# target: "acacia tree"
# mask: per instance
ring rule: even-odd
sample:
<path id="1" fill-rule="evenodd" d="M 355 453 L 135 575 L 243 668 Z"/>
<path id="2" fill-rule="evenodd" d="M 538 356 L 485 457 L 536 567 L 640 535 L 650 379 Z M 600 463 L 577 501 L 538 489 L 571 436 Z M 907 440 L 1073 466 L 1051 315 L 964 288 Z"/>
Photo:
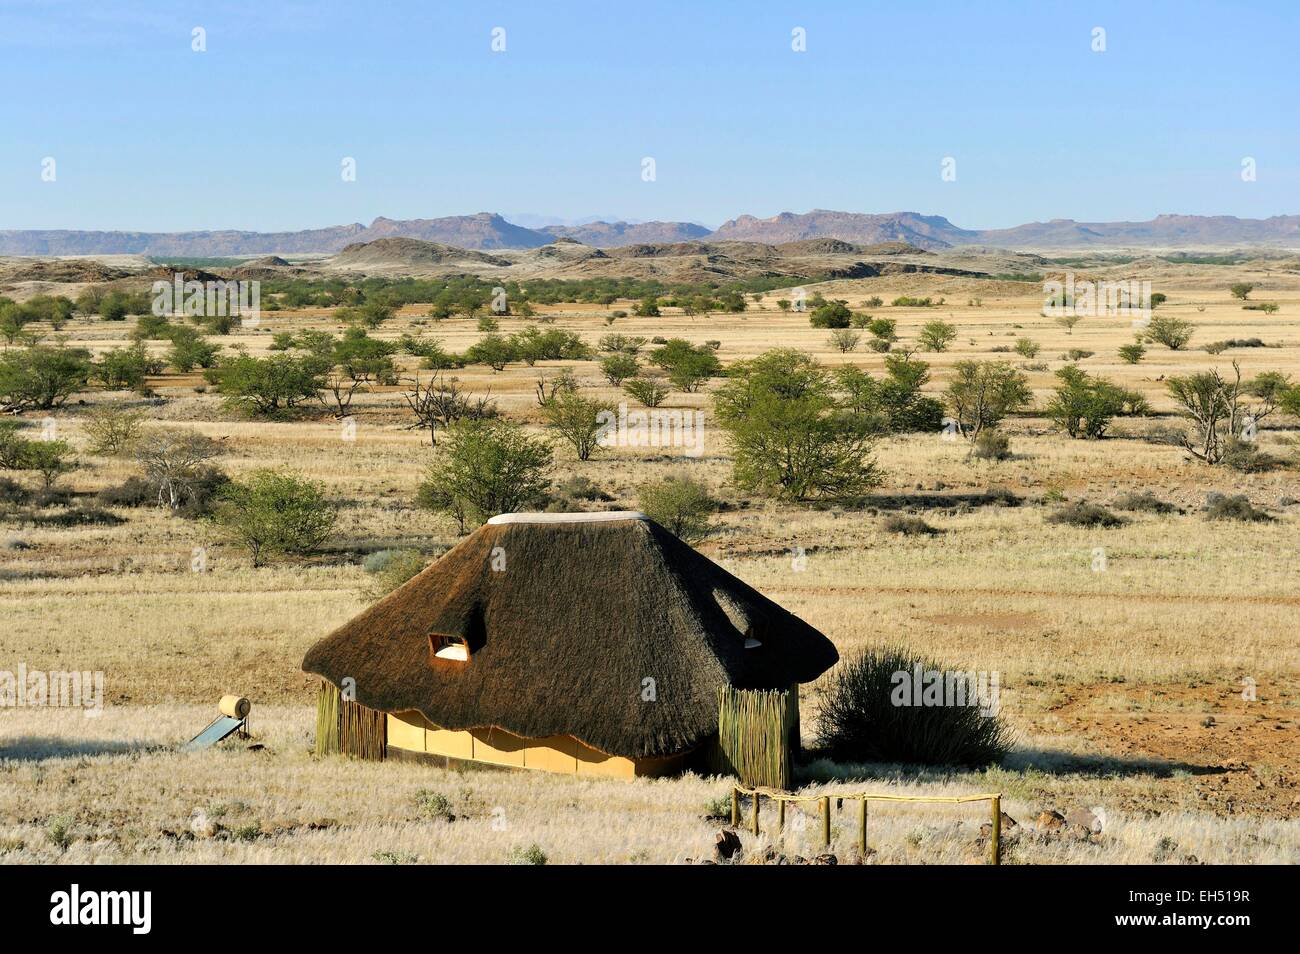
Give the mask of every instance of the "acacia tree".
<path id="1" fill-rule="evenodd" d="M 1239 364 L 1233 361 L 1234 377 L 1229 382 L 1215 369 L 1186 376 L 1171 377 L 1165 385 L 1180 409 L 1180 413 L 1192 423 L 1191 431 L 1183 437 L 1183 447 L 1194 457 L 1210 465 L 1220 464 L 1235 442 L 1253 440 L 1253 433 L 1258 424 L 1279 406 L 1289 400 L 1292 389 L 1288 378 L 1275 372 L 1262 374 L 1250 381 L 1243 382 Z"/>
<path id="2" fill-rule="evenodd" d="M 427 384 L 422 384 L 418 376 L 411 380 L 411 388 L 402 394 L 417 421 L 408 428 L 429 430 L 431 445 L 437 445 L 436 435 L 439 428 L 446 429 L 461 419 L 485 419 L 495 417 L 497 413 L 496 403 L 487 395 L 471 397 L 460 390 L 457 377 L 447 378 L 440 374 L 430 379 Z"/>
<path id="3" fill-rule="evenodd" d="M 872 454 L 874 435 L 870 421 L 851 413 L 840 400 L 829 374 L 808 354 L 792 349 L 771 350 L 752 360 L 737 363 L 728 369 L 727 382 L 716 392 L 715 407 L 720 425 L 729 434 L 734 450 L 734 476 L 739 487 L 790 500 L 856 498 L 882 481 L 882 474 Z"/>
<path id="4" fill-rule="evenodd" d="M 997 427 L 1007 415 L 1028 405 L 1032 398 L 1025 376 L 1006 362 L 981 362 L 967 360 L 957 362 L 954 366 L 955 375 L 943 394 L 958 429 L 963 436 L 974 441 L 983 429 Z"/>
<path id="5" fill-rule="evenodd" d="M 89 350 L 78 348 L 59 346 L 35 345 L 18 350 L 12 350 L 0 355 L 0 408 L 7 410 L 39 409 L 48 410 L 63 404 L 71 395 L 84 388 L 92 371 Z"/>
<path id="6" fill-rule="evenodd" d="M 717 505 L 705 484 L 685 474 L 676 474 L 659 481 L 642 485 L 638 491 L 640 509 L 680 539 L 688 543 L 697 543 L 711 532 L 710 517 Z"/>
<path id="7" fill-rule="evenodd" d="M 329 361 L 312 354 L 302 356 L 276 354 L 263 358 L 240 355 L 223 360 L 205 373 L 205 377 L 217 385 L 218 391 L 232 404 L 261 415 L 272 415 L 284 408 L 293 408 L 306 399 L 315 397 L 324 385 L 324 376 L 329 367 Z"/>
<path id="8" fill-rule="evenodd" d="M 650 352 L 650 361 L 664 371 L 672 385 L 681 391 L 689 393 L 696 391 L 708 379 L 721 373 L 721 365 L 712 348 L 707 345 L 696 346 L 683 339 L 674 338 Z"/>
<path id="9" fill-rule="evenodd" d="M 332 533 L 337 517 L 336 508 L 326 499 L 322 485 L 287 474 L 262 469 L 224 487 L 214 514 L 217 525 L 231 539 L 249 550 L 255 568 L 264 565 L 266 557 L 273 554 L 308 554 L 318 548 Z"/>
<path id="10" fill-rule="evenodd" d="M 1149 406 L 1140 393 L 1122 388 L 1103 378 L 1095 378 L 1072 364 L 1055 372 L 1061 382 L 1045 411 L 1046 415 L 1072 438 L 1099 439 L 1104 435 L 1114 417 L 1122 415 L 1144 414 L 1149 412 Z"/>
<path id="11" fill-rule="evenodd" d="M 919 332 L 918 337 L 919 346 L 922 350 L 934 352 L 944 352 L 956 338 L 958 334 L 957 328 L 952 324 L 936 319 L 926 323 Z"/>
<path id="12" fill-rule="evenodd" d="M 1194 332 L 1194 325 L 1189 321 L 1172 316 L 1165 315 L 1152 317 L 1145 331 L 1145 337 L 1156 342 L 1163 344 L 1171 350 L 1181 350 L 1190 340 Z"/>
<path id="13" fill-rule="evenodd" d="M 221 452 L 221 444 L 197 432 L 179 431 L 154 431 L 136 445 L 136 458 L 144 468 L 146 481 L 157 490 L 158 505 L 177 511 L 210 479 L 210 468 L 206 465 Z"/>
<path id="14" fill-rule="evenodd" d="M 561 438 L 571 445 L 580 461 L 587 461 L 598 446 L 607 425 L 604 419 L 613 414 L 614 408 L 609 403 L 583 397 L 573 390 L 564 390 L 549 401 L 544 408 L 548 426 L 558 433 Z"/>
<path id="15" fill-rule="evenodd" d="M 450 514 L 457 521 L 460 532 L 464 533 L 468 523 L 480 523 L 495 515 L 520 509 L 523 504 L 545 493 L 551 485 L 547 473 L 552 461 L 552 451 L 544 441 L 529 437 L 521 426 L 505 420 L 461 420 L 448 427 L 447 436 L 417 493 L 417 504 L 427 509 Z"/>
<path id="16" fill-rule="evenodd" d="M 1072 308 L 1062 314 L 1055 317 L 1055 322 L 1065 328 L 1067 333 L 1072 335 L 1073 327 L 1081 321 L 1083 315 L 1077 314 Z"/>

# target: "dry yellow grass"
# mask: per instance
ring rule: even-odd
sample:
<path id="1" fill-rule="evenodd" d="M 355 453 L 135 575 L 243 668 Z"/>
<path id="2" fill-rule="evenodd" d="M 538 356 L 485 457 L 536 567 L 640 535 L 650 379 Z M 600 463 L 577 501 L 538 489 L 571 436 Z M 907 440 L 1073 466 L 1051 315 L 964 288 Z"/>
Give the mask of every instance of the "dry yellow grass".
<path id="1" fill-rule="evenodd" d="M 667 780 L 590 780 L 539 773 L 479 771 L 462 773 L 402 763 L 370 763 L 310 756 L 311 712 L 302 706 L 254 709 L 252 727 L 260 752 L 234 741 L 218 750 L 186 755 L 169 750 L 175 739 L 202 725 L 211 712 L 202 706 L 170 706 L 114 708 L 95 720 L 70 712 L 8 714 L 6 757 L 0 766 L 0 861 L 53 863 L 504 863 L 520 850 L 536 844 L 552 863 L 674 863 L 711 857 L 713 836 L 723 822 L 706 817 L 711 804 L 729 798 L 729 781 L 692 776 Z M 920 776 L 879 768 L 868 781 L 849 777 L 809 784 L 808 794 L 861 791 L 942 794 L 1003 790 L 1003 808 L 1027 830 L 1008 833 L 1004 863 L 1149 863 L 1154 860 L 1214 863 L 1293 863 L 1300 859 L 1300 821 L 1222 818 L 1198 810 L 1187 779 L 1153 780 L 1138 768 L 1115 762 L 1108 778 L 1017 769 Z M 986 805 L 872 805 L 868 829 L 869 863 L 982 863 L 988 852 L 978 838 Z M 740 834 L 748 852 L 772 844 L 788 854 L 810 857 L 821 852 L 817 818 L 792 810 L 783 839 L 775 831 L 775 811 L 767 804 L 761 817 L 762 835 Z M 1046 836 L 1029 830 L 1044 801 L 1039 789 L 1051 785 L 1056 803 L 1088 807 L 1105 822 L 1098 837 Z M 857 833 L 853 804 L 834 808 L 832 851 L 842 858 L 854 858 Z M 431 816 L 421 809 L 421 793 L 440 793 L 456 821 Z M 52 822 L 67 821 L 71 843 L 61 848 L 51 835 Z M 1114 807 L 1122 801 L 1165 809 L 1157 814 Z"/>
<path id="2" fill-rule="evenodd" d="M 1070 333 L 1038 314 L 1038 286 L 917 276 L 824 285 L 828 297 L 946 295 L 949 303 L 933 309 L 877 308 L 875 314 L 896 318 L 905 344 L 933 317 L 962 329 L 951 352 L 930 356 L 936 393 L 959 358 L 1025 359 L 998 350 L 1025 336 L 1043 345 L 1030 379 L 1041 404 L 1069 347 L 1095 351 L 1082 366 L 1145 392 L 1162 418 L 1121 422 L 1112 441 L 1070 441 L 1033 415 L 1011 422 L 1014 459 L 994 464 L 969 461 L 963 445 L 920 434 L 883 441 L 877 451 L 887 475 L 878 508 L 818 509 L 744 500 L 730 485 L 729 448 L 710 423 L 704 457 L 690 462 L 669 451 L 615 448 L 582 465 L 559 449 L 558 476 L 585 475 L 616 499 L 609 506 L 635 506 L 637 486 L 686 465 L 736 506 L 721 515 L 704 552 L 823 630 L 844 650 L 897 642 L 953 665 L 1002 672 L 1004 709 L 1021 735 L 1009 770 L 912 778 L 884 769 L 863 784 L 933 791 L 1007 790 L 1012 816 L 1079 804 L 1106 806 L 1111 825 L 1100 845 L 1024 839 L 1013 856 L 1022 861 L 1149 861 L 1160 837 L 1180 846 L 1167 860 L 1236 861 L 1295 860 L 1299 840 L 1292 816 L 1300 652 L 1294 638 L 1300 562 L 1294 543 L 1300 483 L 1294 468 L 1250 477 L 1188 461 L 1179 449 L 1139 439 L 1149 427 L 1174 425 L 1162 378 L 1207 367 L 1300 373 L 1300 277 L 1269 272 L 1253 297 L 1282 304 L 1276 316 L 1244 311 L 1227 294 L 1228 270 L 1181 270 L 1157 287 L 1171 298 L 1159 311 L 1192 319 L 1198 331 L 1186 353 L 1154 347 L 1140 366 L 1120 364 L 1115 349 L 1133 337 L 1124 319 L 1087 318 Z M 409 766 L 314 762 L 306 756 L 310 691 L 296 665 L 310 643 L 363 607 L 363 554 L 395 545 L 436 553 L 456 540 L 450 522 L 414 509 L 413 491 L 430 457 L 427 435 L 410 429 L 401 396 L 392 388 L 358 397 L 356 441 L 345 441 L 332 418 L 263 424 L 234 417 L 192 375 L 153 382 L 168 404 L 150 410 L 150 426 L 190 427 L 227 440 L 221 466 L 234 475 L 259 467 L 288 468 L 322 482 L 347 505 L 331 548 L 311 561 L 252 570 L 245 555 L 225 546 L 205 524 L 132 509 L 121 527 L 42 529 L 8 515 L 2 533 L 29 548 L 0 550 L 0 668 L 104 670 L 108 708 L 99 721 L 53 710 L 0 711 L 0 857 L 4 860 L 368 861 L 384 850 L 429 861 L 501 861 L 516 846 L 537 842 L 555 861 L 666 861 L 705 854 L 715 827 L 698 817 L 706 800 L 726 793 L 726 783 L 693 778 L 626 785 L 496 773 L 455 774 Z M 628 318 L 604 325 L 605 308 L 554 308 L 555 326 L 580 332 L 589 343 L 610 332 L 719 340 L 727 362 L 786 345 L 879 372 L 882 355 L 836 352 L 804 316 L 780 314 L 775 291 L 746 316 Z M 877 861 L 960 861 L 971 855 L 982 812 L 919 807 L 880 821 Z M 174 745 L 199 729 L 222 690 L 250 695 L 269 752 L 116 753 L 102 743 Z M 1096 531 L 1046 523 L 1049 494 L 1104 503 L 1129 490 L 1149 490 L 1186 511 L 1174 516 L 1137 515 L 1126 527 Z M 478 366 L 454 372 L 469 391 L 490 391 L 510 415 L 540 426 L 532 391 L 538 369 L 513 366 L 498 375 Z M 230 825 L 288 821 L 279 834 L 239 841 L 174 839 L 196 808 L 241 803 Z M 1279 516 L 1269 524 L 1209 523 L 1199 511 L 1208 491 L 1244 493 Z M 338 326 L 330 316 L 267 312 L 260 326 L 222 340 L 261 354 L 276 330 Z M 480 336 L 471 320 L 413 325 L 421 309 L 408 308 L 378 334 L 423 331 L 459 352 Z M 880 526 L 888 498 L 901 499 L 944 533 L 926 539 L 888 534 Z M 411 799 L 418 788 L 442 788 L 472 817 L 452 824 L 416 819 Z M 81 453 L 83 467 L 63 482 L 85 492 L 121 482 L 134 466 Z M 73 322 L 70 339 L 97 349 L 121 343 L 130 328 Z M 962 504 L 959 497 L 997 486 L 1024 498 L 1014 509 Z M 71 816 L 79 839 L 62 855 L 41 834 L 46 821 Z M 1276 346 L 1209 355 L 1194 348 L 1226 337 L 1259 337 Z M 83 406 L 56 413 L 63 434 L 84 449 Z M 604 397 L 619 398 L 590 363 L 564 363 Z M 709 395 L 675 393 L 668 406 L 709 410 Z M 490 828 L 491 807 L 503 806 L 511 825 L 504 833 Z M 190 572 L 193 548 L 208 548 L 208 572 Z M 1265 430 L 1264 446 L 1290 454 L 1280 432 Z M 1244 678 L 1256 680 L 1258 699 L 1240 699 Z M 88 405 L 135 397 L 88 393 Z M 1090 755 L 1103 760 L 1086 771 L 1067 767 Z M 808 689 L 806 723 L 815 712 L 818 687 Z M 1105 550 L 1106 571 L 1093 572 L 1095 548 Z M 308 828 L 327 815 L 338 824 Z"/>

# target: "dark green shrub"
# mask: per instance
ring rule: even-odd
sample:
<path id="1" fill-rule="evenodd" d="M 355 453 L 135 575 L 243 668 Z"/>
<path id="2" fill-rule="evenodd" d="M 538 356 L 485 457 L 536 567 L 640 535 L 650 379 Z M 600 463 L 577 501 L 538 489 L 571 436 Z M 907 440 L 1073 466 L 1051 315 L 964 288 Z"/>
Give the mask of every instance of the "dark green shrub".
<path id="1" fill-rule="evenodd" d="M 1061 508 L 1046 519 L 1050 522 L 1090 528 L 1105 527 L 1116 527 L 1124 524 L 1126 520 L 1101 506 L 1082 501 L 1076 501 Z"/>
<path id="2" fill-rule="evenodd" d="M 915 535 L 936 535 L 941 531 L 930 525 L 923 519 L 917 516 L 907 515 L 890 515 L 882 522 L 882 528 L 887 532 L 910 536 Z"/>
<path id="3" fill-rule="evenodd" d="M 1214 493 L 1209 500 L 1205 509 L 1207 518 L 1213 520 L 1233 520 L 1245 522 L 1267 522 L 1274 519 L 1265 512 L 1253 506 L 1245 495 L 1225 496 Z"/>
<path id="4" fill-rule="evenodd" d="M 972 443 L 970 454 L 973 458 L 1000 461 L 1008 459 L 1012 456 L 1009 437 L 1004 433 L 995 429 L 986 429 L 979 432 Z"/>
<path id="5" fill-rule="evenodd" d="M 132 476 L 121 484 L 104 488 L 95 496 L 99 504 L 106 506 L 129 507 L 157 506 L 158 501 L 158 488 L 143 477 Z"/>
<path id="6" fill-rule="evenodd" d="M 1140 512 L 1160 514 L 1166 514 L 1178 512 L 1178 508 L 1174 505 L 1158 498 L 1151 491 L 1142 491 L 1140 492 L 1130 492 L 1122 495 L 1113 502 L 1113 506 L 1117 509 L 1130 512 Z"/>
<path id="7" fill-rule="evenodd" d="M 809 316 L 810 325 L 815 328 L 832 329 L 850 328 L 852 320 L 852 313 L 844 301 L 830 301 L 815 308 Z"/>
<path id="8" fill-rule="evenodd" d="M 983 710 L 969 674 L 947 672 L 956 689 L 959 682 L 965 704 L 916 705 L 900 703 L 905 682 L 912 683 L 916 669 L 945 676 L 942 666 L 899 648 L 868 649 L 843 661 L 831 674 L 824 690 L 816 746 L 826 757 L 841 762 L 884 762 L 913 764 L 982 766 L 1000 761 L 1010 749 L 1010 730 L 998 715 Z"/>
<path id="9" fill-rule="evenodd" d="M 639 490 L 640 509 L 679 538 L 689 543 L 697 543 L 711 532 L 710 517 L 717 505 L 704 484 L 684 475 L 675 475 L 664 480 L 643 485 Z"/>
<path id="10" fill-rule="evenodd" d="M 61 511 L 55 514 L 35 516 L 32 521 L 35 525 L 62 528 L 81 526 L 116 526 L 126 522 L 123 518 L 103 509 L 88 507 L 79 507 Z"/>

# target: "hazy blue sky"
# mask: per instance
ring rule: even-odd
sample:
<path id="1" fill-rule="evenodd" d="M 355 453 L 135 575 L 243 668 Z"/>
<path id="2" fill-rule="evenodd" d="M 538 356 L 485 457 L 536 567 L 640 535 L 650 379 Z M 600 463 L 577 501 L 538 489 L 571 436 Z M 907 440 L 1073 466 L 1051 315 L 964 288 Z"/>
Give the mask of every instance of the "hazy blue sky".
<path id="1" fill-rule="evenodd" d="M 609 213 L 637 219 L 687 219 L 714 225 L 733 215 L 828 208 L 870 212 L 906 210 L 943 214 L 962 227 L 1004 227 L 1039 218 L 1144 219 L 1163 212 L 1257 216 L 1300 212 L 1300 1 L 1136 3 L 673 3 L 204 2 L 0 2 L 0 228 L 285 229 L 497 210 L 570 217 Z M 1240 164 L 1247 155 L 1257 162 L 1257 182 L 1242 182 Z M 191 51 L 192 28 L 205 28 L 207 52 Z M 642 157 L 655 158 L 657 181 L 641 181 Z M 340 162 L 355 157 L 357 181 L 342 182 Z M 490 50 L 492 28 L 505 28 L 506 52 Z M 943 157 L 956 159 L 956 182 L 941 181 Z M 1093 27 L 1105 28 L 1106 52 L 1091 51 Z M 43 158 L 56 159 L 56 182 L 41 181 Z M 807 52 L 790 48 L 795 27 L 806 29 Z"/>

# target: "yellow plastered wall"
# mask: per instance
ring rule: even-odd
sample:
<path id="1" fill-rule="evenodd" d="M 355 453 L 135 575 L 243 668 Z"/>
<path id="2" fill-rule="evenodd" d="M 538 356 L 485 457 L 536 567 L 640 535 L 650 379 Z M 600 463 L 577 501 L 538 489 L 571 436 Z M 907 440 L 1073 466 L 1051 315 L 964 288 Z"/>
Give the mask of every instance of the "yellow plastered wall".
<path id="1" fill-rule="evenodd" d="M 417 711 L 388 714 L 388 744 L 399 749 L 491 764 L 568 774 L 625 778 L 673 774 L 681 769 L 683 756 L 663 758 L 638 760 L 604 754 L 567 735 L 527 739 L 493 727 L 461 731 L 446 730 L 429 723 Z"/>

